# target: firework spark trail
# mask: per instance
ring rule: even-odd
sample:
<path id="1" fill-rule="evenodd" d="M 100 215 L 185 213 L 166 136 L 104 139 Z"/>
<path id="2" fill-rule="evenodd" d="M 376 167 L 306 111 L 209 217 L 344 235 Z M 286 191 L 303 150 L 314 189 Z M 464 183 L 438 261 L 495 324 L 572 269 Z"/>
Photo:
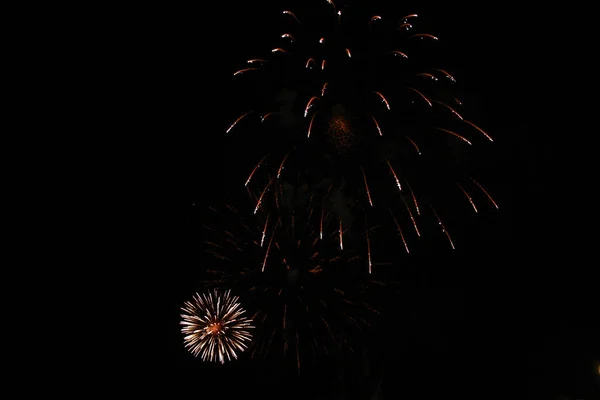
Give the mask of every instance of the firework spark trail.
<path id="1" fill-rule="evenodd" d="M 432 105 L 431 101 L 422 93 L 418 90 L 414 88 L 410 87 L 408 87 L 406 88 L 416 93 L 431 107 Z"/>
<path id="2" fill-rule="evenodd" d="M 388 209 L 392 217 L 393 221 L 395 224 L 402 241 L 404 245 L 405 249 L 407 253 L 410 253 L 407 243 L 405 239 L 401 228 L 397 220 L 390 209 Z"/>
<path id="3" fill-rule="evenodd" d="M 421 33 L 423 34 L 415 34 L 409 37 L 410 38 L 417 38 L 419 39 L 428 38 L 436 41 L 439 40 L 436 36 L 429 34 Z"/>
<path id="4" fill-rule="evenodd" d="M 400 191 L 402 191 L 402 187 L 400 182 L 393 168 L 392 167 L 390 162 L 386 158 L 386 163 L 387 163 L 390 169 L 396 182 L 396 184 Z"/>
<path id="5" fill-rule="evenodd" d="M 446 108 L 461 120 L 464 121 L 464 118 L 455 110 L 451 107 L 445 103 L 436 100 L 436 104 L 437 103 L 445 107 Z"/>
<path id="6" fill-rule="evenodd" d="M 438 225 L 441 227 L 442 231 L 447 237 L 451 245 L 452 249 L 456 249 L 449 233 L 445 227 L 437 213 L 431 204 L 429 204 L 429 205 L 435 216 L 438 222 Z"/>
<path id="7" fill-rule="evenodd" d="M 436 68 L 432 68 L 432 70 L 440 72 L 448 79 L 455 84 L 456 80 L 451 74 L 446 71 L 442 69 Z"/>
<path id="8" fill-rule="evenodd" d="M 250 174 L 245 184 L 245 186 L 249 186 L 248 185 L 253 176 L 256 171 L 260 166 L 266 158 L 268 155 L 268 154 L 264 156 L 254 168 Z"/>
<path id="9" fill-rule="evenodd" d="M 295 42 L 296 41 L 294 37 L 292 37 L 294 36 L 288 33 L 285 33 L 281 35 L 281 38 L 286 38 L 290 40 L 291 42 Z"/>
<path id="10" fill-rule="evenodd" d="M 491 196 L 476 180 L 469 176 L 470 179 L 479 187 L 492 203 L 495 207 L 497 209 L 499 209 L 499 207 L 496 202 L 495 202 Z"/>
<path id="11" fill-rule="evenodd" d="M 461 190 L 465 195 L 469 201 L 473 208 L 476 213 L 478 212 L 473 200 L 471 197 L 463 187 L 460 183 L 457 182 L 457 184 Z"/>
<path id="12" fill-rule="evenodd" d="M 311 133 L 311 128 L 312 130 L 313 123 L 315 116 L 315 114 L 313 114 L 310 121 L 307 134 L 307 138 L 309 138 Z"/>
<path id="13" fill-rule="evenodd" d="M 385 105 L 388 110 L 390 110 L 390 106 L 388 100 L 378 91 L 372 91 L 376 94 L 377 94 Z"/>
<path id="14" fill-rule="evenodd" d="M 412 199 L 415 206 L 416 212 L 417 210 L 417 215 L 420 215 L 420 211 L 418 203 L 415 195 L 413 190 L 412 189 L 411 185 L 407 182 L 406 182 L 410 192 L 411 196 Z"/>
<path id="15" fill-rule="evenodd" d="M 328 84 L 328 82 L 325 82 L 322 87 L 321 92 L 321 96 L 323 97 L 325 93 L 325 90 Z"/>
<path id="16" fill-rule="evenodd" d="M 314 101 L 318 100 L 320 99 L 316 96 L 312 96 L 307 103 L 304 113 L 304 117 L 307 117 L 309 111 L 312 107 Z"/>
<path id="17" fill-rule="evenodd" d="M 257 203 L 256 207 L 254 211 L 254 214 L 257 214 L 256 213 L 260 207 L 261 204 L 263 199 L 264 195 L 269 187 L 273 181 L 273 179 L 272 177 L 265 187 L 262 192 Z"/>
<path id="18" fill-rule="evenodd" d="M 229 127 L 226 131 L 226 133 L 228 133 L 235 127 L 237 123 L 253 111 L 249 111 L 243 114 L 234 121 Z"/>
<path id="19" fill-rule="evenodd" d="M 371 116 L 372 119 L 375 124 L 377 130 L 380 136 L 383 136 L 381 131 L 380 126 L 377 120 L 374 116 Z"/>
<path id="20" fill-rule="evenodd" d="M 320 227 L 319 238 L 322 239 L 323 239 L 323 226 L 324 214 L 325 210 L 323 207 L 322 209 L 320 221 Z"/>
<path id="21" fill-rule="evenodd" d="M 282 14 L 284 14 L 292 16 L 295 21 L 299 24 L 300 24 L 300 22 L 296 16 L 292 11 L 288 10 L 284 10 L 283 12 L 282 10 Z"/>
<path id="22" fill-rule="evenodd" d="M 260 247 L 263 247 L 264 239 L 266 234 L 267 228 L 268 223 L 270 214 L 267 214 L 267 216 L 262 233 L 261 241 L 260 243 Z"/>
<path id="23" fill-rule="evenodd" d="M 197 293 L 191 301 L 186 301 L 182 307 L 181 322 L 185 347 L 195 356 L 200 355 L 203 361 L 218 361 L 222 363 L 237 358 L 237 351 L 242 352 L 247 348 L 252 336 L 249 330 L 253 328 L 252 320 L 244 316 L 245 312 L 238 300 L 238 296 L 232 296 L 229 290 L 222 293 L 215 289 L 214 291 L 201 295 Z"/>
<path id="24" fill-rule="evenodd" d="M 404 52 L 396 50 L 394 50 L 389 53 L 395 56 L 400 56 L 406 59 L 408 59 L 408 56 Z"/>
<path id="25" fill-rule="evenodd" d="M 361 166 L 360 168 L 363 176 L 365 187 L 369 202 L 372 208 L 373 204 L 372 200 L 371 197 L 371 196 L 367 182 L 366 173 L 365 175 L 364 168 Z"/>
<path id="26" fill-rule="evenodd" d="M 405 137 L 414 147 L 418 154 L 419 155 L 421 155 L 421 152 L 419 148 L 415 142 L 410 137 L 406 136 Z"/>
<path id="27" fill-rule="evenodd" d="M 484 131 L 476 125 L 473 123 L 469 121 L 465 120 L 466 123 L 470 125 L 476 129 L 486 137 L 489 141 L 493 142 L 493 139 Z"/>
<path id="28" fill-rule="evenodd" d="M 284 164 L 287 159 L 293 150 L 289 152 L 288 152 L 283 159 L 278 169 L 277 174 L 277 178 L 279 179 L 282 171 L 284 167 Z"/>
<path id="29" fill-rule="evenodd" d="M 404 203 L 408 213 L 411 220 L 416 233 L 420 238 L 420 233 L 417 226 L 415 219 L 412 213 L 408 204 L 404 198 L 405 197 L 402 197 L 403 203 Z"/>
<path id="30" fill-rule="evenodd" d="M 436 127 L 436 129 L 450 134 L 460 139 L 470 145 L 472 145 L 472 143 L 464 137 L 452 131 L 442 128 Z"/>
<path id="31" fill-rule="evenodd" d="M 417 73 L 416 76 L 427 78 L 432 80 L 436 81 L 439 79 L 433 75 L 429 73 Z"/>
<path id="32" fill-rule="evenodd" d="M 339 225 L 339 240 L 340 250 L 343 250 L 343 233 L 342 224 L 342 220 L 340 220 Z"/>
<path id="33" fill-rule="evenodd" d="M 234 76 L 242 74 L 249 71 L 259 70 L 259 68 L 249 67 L 251 68 L 245 68 L 237 71 L 233 74 Z"/>
<path id="34" fill-rule="evenodd" d="M 262 265 L 261 273 L 262 272 L 266 271 L 265 270 L 267 260 L 275 234 L 277 227 L 277 225 L 275 225 L 270 239 L 269 244 L 265 253 L 265 255 Z"/>

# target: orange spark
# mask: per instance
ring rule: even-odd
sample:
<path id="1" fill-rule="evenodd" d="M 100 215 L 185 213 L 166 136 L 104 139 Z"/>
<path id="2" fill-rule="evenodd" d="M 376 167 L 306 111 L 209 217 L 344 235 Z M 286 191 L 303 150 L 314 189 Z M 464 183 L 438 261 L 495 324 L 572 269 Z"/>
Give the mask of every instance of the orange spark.
<path id="1" fill-rule="evenodd" d="M 413 91 L 415 92 L 428 103 L 429 106 L 432 106 L 432 104 L 426 96 L 425 96 L 419 91 L 418 90 L 411 87 L 408 87 L 408 89 Z"/>
<path id="2" fill-rule="evenodd" d="M 395 56 L 402 56 L 404 58 L 408 58 L 408 56 L 404 53 L 400 51 L 395 50 L 390 52 Z"/>
<path id="3" fill-rule="evenodd" d="M 412 188 L 408 182 L 406 182 L 408 186 L 409 190 L 411 194 L 412 199 L 414 203 L 416 211 L 417 211 L 417 215 L 420 215 L 420 211 L 416 197 L 412 189 Z"/>
<path id="4" fill-rule="evenodd" d="M 307 103 L 306 108 L 305 106 L 304 117 L 306 117 L 308 113 L 308 112 L 312 106 L 313 102 L 314 101 L 320 99 L 316 96 L 312 96 L 308 102 Z"/>
<path id="5" fill-rule="evenodd" d="M 465 121 L 465 122 L 473 127 L 483 134 L 486 138 L 492 142 L 493 142 L 493 140 L 487 133 L 477 126 L 471 122 L 466 120 Z"/>
<path id="6" fill-rule="evenodd" d="M 362 166 L 360 168 L 362 173 L 365 185 L 366 191 L 370 205 L 373 206 L 373 205 L 367 181 L 366 175 Z"/>
<path id="7" fill-rule="evenodd" d="M 397 186 L 398 187 L 401 192 L 402 190 L 402 188 L 399 180 L 393 168 L 392 167 L 390 162 L 386 158 L 386 163 L 387 163 L 391 171 L 396 182 Z"/>
<path id="8" fill-rule="evenodd" d="M 313 123 L 314 119 L 316 114 L 313 114 L 310 121 L 308 129 L 307 138 L 311 137 L 310 136 Z"/>
<path id="9" fill-rule="evenodd" d="M 465 195 L 471 204 L 475 212 L 477 213 L 478 211 L 476 207 L 472 198 L 471 197 L 458 181 L 457 184 L 461 190 Z"/>
<path id="10" fill-rule="evenodd" d="M 387 109 L 390 110 L 390 108 L 389 104 L 387 100 L 381 93 L 377 91 L 372 91 L 380 97 L 382 101 L 386 106 Z"/>
<path id="11" fill-rule="evenodd" d="M 416 233 L 420 238 L 420 233 L 417 226 L 416 221 L 412 213 L 408 204 L 405 200 L 403 196 L 402 199 L 404 203 L 408 213 L 411 220 Z"/>
<path id="12" fill-rule="evenodd" d="M 414 37 L 422 39 L 425 38 L 429 38 L 436 41 L 439 39 L 435 36 L 430 34 L 415 34 L 411 36 L 408 38 L 412 38 Z"/>
<path id="13" fill-rule="evenodd" d="M 471 177 L 469 177 L 484 193 L 493 204 L 497 210 L 499 207 L 488 192 L 476 181 Z"/>
<path id="14" fill-rule="evenodd" d="M 417 145 L 410 137 L 406 136 L 405 138 L 413 145 L 416 150 L 418 154 L 418 155 L 422 155 L 421 154 L 419 147 Z"/>
<path id="15" fill-rule="evenodd" d="M 462 116 L 456 111 L 453 108 L 446 104 L 440 101 L 435 101 L 439 104 L 445 107 L 461 120 L 464 120 Z"/>
<path id="16" fill-rule="evenodd" d="M 451 74 L 444 70 L 443 69 L 433 68 L 433 70 L 441 72 L 446 78 L 453 82 L 456 82 L 456 80 Z"/>
<path id="17" fill-rule="evenodd" d="M 342 220 L 340 220 L 339 237 L 340 249 L 343 250 L 343 235 L 342 224 Z"/>
<path id="18" fill-rule="evenodd" d="M 371 116 L 371 118 L 372 118 L 374 122 L 378 132 L 380 136 L 382 136 L 382 132 L 378 123 L 374 116 Z"/>
<path id="19" fill-rule="evenodd" d="M 438 223 L 440 226 L 442 230 L 442 232 L 444 232 L 448 239 L 451 245 L 452 249 L 455 249 L 455 247 L 449 233 L 443 224 L 441 220 L 435 210 L 431 204 L 429 204 L 429 205 L 438 221 Z"/>
<path id="20" fill-rule="evenodd" d="M 277 225 L 276 224 L 273 230 L 272 235 L 267 248 L 263 262 L 261 272 L 264 272 L 267 260 L 270 250 L 273 239 L 275 235 L 275 231 L 277 227 Z"/>
<path id="21" fill-rule="evenodd" d="M 439 79 L 433 75 L 429 73 L 417 73 L 416 76 L 419 76 L 427 78 L 433 80 L 437 81 Z"/>
<path id="22" fill-rule="evenodd" d="M 226 131 L 226 133 L 229 133 L 233 128 L 241 119 L 245 117 L 253 111 L 250 111 L 243 114 L 234 121 Z"/>
<path id="23" fill-rule="evenodd" d="M 400 236 L 405 248 L 406 252 L 409 254 L 410 252 L 404 237 L 403 233 L 399 224 L 397 220 L 390 209 L 388 209 L 396 226 Z"/>
<path id="24" fill-rule="evenodd" d="M 437 129 L 450 134 L 462 140 L 468 144 L 471 145 L 472 143 L 462 136 L 452 131 L 445 129 L 437 127 L 435 128 Z"/>
<path id="25" fill-rule="evenodd" d="M 262 202 L 262 200 L 268 188 L 271 184 L 273 180 L 273 178 L 272 177 L 265 187 L 262 192 L 257 203 L 256 207 L 254 211 L 254 213 L 255 215 L 260 206 Z"/>
<path id="26" fill-rule="evenodd" d="M 266 233 L 269 217 L 270 215 L 268 214 L 266 219 L 262 234 L 261 240 L 260 247 L 263 247 L 264 240 Z"/>
<path id="27" fill-rule="evenodd" d="M 234 73 L 233 75 L 235 76 L 243 73 L 249 71 L 253 70 L 257 70 L 260 68 L 246 68 L 239 70 Z"/>

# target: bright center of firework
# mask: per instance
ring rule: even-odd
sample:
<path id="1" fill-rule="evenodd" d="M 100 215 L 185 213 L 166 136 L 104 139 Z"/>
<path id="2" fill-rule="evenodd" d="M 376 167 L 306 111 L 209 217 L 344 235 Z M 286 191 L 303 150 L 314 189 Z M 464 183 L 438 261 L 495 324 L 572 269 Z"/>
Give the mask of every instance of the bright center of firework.
<path id="1" fill-rule="evenodd" d="M 223 333 L 223 324 L 219 322 L 213 322 L 207 327 L 207 331 L 211 334 L 213 335 L 217 335 Z"/>
<path id="2" fill-rule="evenodd" d="M 346 153 L 355 143 L 356 139 L 356 135 L 351 126 L 350 122 L 346 116 L 345 108 L 342 105 L 338 104 L 332 108 L 332 114 L 327 123 L 327 138 L 330 144 L 341 154 Z"/>

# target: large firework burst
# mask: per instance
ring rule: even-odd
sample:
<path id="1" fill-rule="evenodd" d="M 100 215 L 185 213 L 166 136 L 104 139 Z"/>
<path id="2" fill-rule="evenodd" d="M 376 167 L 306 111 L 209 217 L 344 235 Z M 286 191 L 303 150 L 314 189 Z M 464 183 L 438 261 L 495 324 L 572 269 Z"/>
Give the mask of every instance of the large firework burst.
<path id="1" fill-rule="evenodd" d="M 237 358 L 237 353 L 245 350 L 252 338 L 250 331 L 253 327 L 251 320 L 244 316 L 245 312 L 241 305 L 237 296 L 232 296 L 230 290 L 222 291 L 215 289 L 206 293 L 196 294 L 191 301 L 186 301 L 182 307 L 181 322 L 185 346 L 196 356 L 200 355 L 203 361 L 218 361 L 222 363 Z"/>
<path id="2" fill-rule="evenodd" d="M 338 6 L 329 0 L 314 0 L 307 14 L 287 9 L 283 11 L 281 28 L 270 52 L 266 56 L 252 59 L 233 74 L 237 86 L 236 107 L 241 109 L 226 129 L 227 134 L 244 143 L 244 150 L 258 148 L 255 164 L 249 168 L 245 185 L 257 191 L 255 212 L 269 201 L 276 202 L 277 182 L 306 183 L 321 203 L 336 203 L 349 198 L 354 199 L 348 213 L 336 216 L 340 225 L 348 230 L 348 237 L 362 237 L 365 251 L 370 246 L 364 233 L 372 228 L 370 220 L 396 230 L 398 243 L 408 254 L 423 232 L 436 231 L 454 250 L 455 244 L 443 221 L 452 211 L 445 208 L 454 197 L 476 214 L 484 206 L 488 209 L 499 208 L 490 194 L 466 168 L 472 148 L 483 148 L 493 142 L 492 136 L 469 119 L 461 101 L 454 94 L 456 79 L 431 56 L 439 39 L 433 34 L 418 29 L 418 16 L 412 13 L 394 17 L 382 14 L 368 14 L 360 9 Z M 342 191 L 342 196 L 334 197 L 330 186 Z"/>
<path id="3" fill-rule="evenodd" d="M 229 287 L 244 293 L 259 329 L 251 354 L 284 356 L 299 372 L 304 361 L 327 355 L 331 344 L 343 345 L 352 348 L 355 343 L 356 336 L 366 332 L 378 312 L 373 308 L 377 299 L 371 296 L 371 291 L 386 285 L 370 278 L 363 266 L 370 261 L 351 250 L 344 250 L 343 228 L 333 216 L 336 211 L 316 202 L 316 196 L 310 195 L 305 187 L 277 186 L 277 206 L 262 207 L 255 215 L 251 212 L 257 199 L 253 195 L 251 204 L 233 206 L 230 202 L 221 211 L 211 207 L 203 217 L 206 250 L 216 258 L 205 283 L 210 286 Z"/>

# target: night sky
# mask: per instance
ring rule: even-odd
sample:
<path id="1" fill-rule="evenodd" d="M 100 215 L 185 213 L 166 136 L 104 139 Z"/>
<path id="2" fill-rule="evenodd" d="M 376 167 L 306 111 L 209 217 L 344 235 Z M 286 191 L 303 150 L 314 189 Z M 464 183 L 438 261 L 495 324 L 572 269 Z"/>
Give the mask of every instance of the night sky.
<path id="1" fill-rule="evenodd" d="M 455 398 L 592 399 L 593 385 L 598 399 L 598 318 L 593 319 L 593 301 L 598 299 L 590 279 L 589 264 L 562 257 L 567 253 L 550 217 L 557 201 L 552 193 L 550 173 L 555 151 L 552 141 L 536 128 L 539 111 L 530 103 L 542 84 L 531 76 L 539 68 L 542 51 L 535 36 L 543 17 L 504 2 L 420 3 L 398 5 L 399 14 L 418 13 L 447 47 L 447 66 L 460 83 L 464 101 L 477 116 L 473 118 L 496 138 L 495 149 L 483 155 L 483 175 L 501 210 L 486 214 L 457 229 L 461 241 L 456 252 L 436 248 L 401 265 L 399 293 L 387 307 L 374 351 L 384 398 Z M 179 324 L 179 307 L 199 289 L 196 271 L 212 261 L 203 252 L 198 227 L 201 210 L 220 201 L 225 193 L 244 190 L 224 178 L 239 169 L 248 170 L 249 165 L 240 165 L 223 144 L 223 134 L 230 120 L 228 93 L 221 91 L 241 62 L 270 48 L 271 36 L 279 34 L 276 22 L 288 2 L 265 1 L 173 7 L 163 13 L 155 11 L 151 23 L 156 52 L 149 57 L 155 76 L 149 79 L 149 96 L 164 105 L 161 124 L 167 130 L 157 137 L 151 158 L 158 163 L 156 193 L 162 200 L 165 228 L 160 239 L 166 265 L 158 268 L 156 287 L 160 301 L 157 325 L 163 342 L 155 344 L 155 361 L 201 398 L 217 392 L 220 398 L 239 398 L 244 394 L 266 398 L 332 398 L 328 368 L 311 372 L 321 379 L 282 377 L 277 365 L 243 359 L 223 365 L 203 363 L 184 350 Z M 365 398 L 360 388 L 348 385 L 346 399 Z M 360 387 L 360 376 L 349 379 Z"/>

